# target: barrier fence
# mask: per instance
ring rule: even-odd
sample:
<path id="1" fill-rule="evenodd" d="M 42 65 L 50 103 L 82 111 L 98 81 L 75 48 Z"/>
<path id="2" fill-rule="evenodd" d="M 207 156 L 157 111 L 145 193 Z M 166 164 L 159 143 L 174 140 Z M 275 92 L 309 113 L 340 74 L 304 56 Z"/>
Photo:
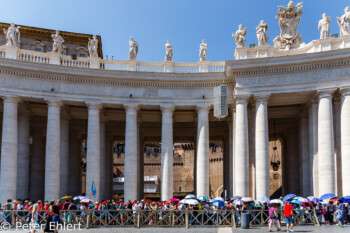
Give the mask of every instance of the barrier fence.
<path id="1" fill-rule="evenodd" d="M 203 227 L 211 226 L 212 227 L 240 227 L 241 223 L 240 213 L 250 213 L 250 226 L 268 226 L 269 219 L 267 210 L 250 210 L 246 211 L 224 210 L 196 210 L 187 209 L 183 210 L 83 210 L 85 211 L 78 210 L 60 211 L 60 218 L 62 226 L 69 225 L 79 224 L 81 228 L 106 227 L 135 227 L 139 228 L 144 227 L 182 227 L 186 228 Z M 32 213 L 24 210 L 16 211 L 12 211 L 0 210 L 0 223 L 2 227 L 15 228 L 25 224 L 29 225 Z M 320 225 L 314 210 L 294 210 L 294 220 L 296 225 Z M 39 212 L 38 224 L 42 225 L 46 225 L 48 215 L 46 211 Z M 285 225 L 285 219 L 282 210 L 278 212 L 278 218 L 280 226 Z"/>

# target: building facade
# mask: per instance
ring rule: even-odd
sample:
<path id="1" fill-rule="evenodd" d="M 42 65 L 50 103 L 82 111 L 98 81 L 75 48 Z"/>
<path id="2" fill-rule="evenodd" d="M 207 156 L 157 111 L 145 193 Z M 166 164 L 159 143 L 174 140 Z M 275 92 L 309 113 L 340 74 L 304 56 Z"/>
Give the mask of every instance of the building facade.
<path id="1" fill-rule="evenodd" d="M 332 193 L 339 195 L 350 195 L 350 143 L 350 35 L 342 31 L 340 37 L 322 37 L 307 44 L 300 42 L 301 38 L 294 27 L 294 36 L 285 39 L 283 33 L 274 40 L 275 46 L 264 45 L 264 35 L 258 34 L 259 46 L 246 47 L 244 37 L 246 30 L 241 25 L 234 35 L 237 46 L 234 60 L 222 62 L 209 62 L 201 51 L 199 63 L 174 63 L 169 56 L 167 61 L 156 63 L 136 61 L 138 43 L 131 39 L 129 59 L 125 61 L 107 60 L 92 56 L 75 58 L 61 53 L 29 50 L 12 45 L 8 36 L 6 45 L 0 46 L 0 94 L 3 100 L 2 106 L 0 191 L 2 203 L 8 198 L 23 198 L 51 200 L 64 195 L 79 195 L 82 191 L 81 186 L 84 181 L 87 196 L 93 180 L 97 189 L 96 200 L 111 198 L 113 190 L 113 142 L 118 141 L 125 144 L 125 158 L 123 164 L 123 195 L 125 200 L 134 200 L 142 198 L 144 193 L 144 145 L 150 142 L 161 143 L 160 163 L 161 171 L 159 177 L 161 200 L 167 200 L 174 196 L 174 164 L 173 147 L 175 143 L 194 144 L 193 185 L 196 196 L 209 196 L 210 142 L 221 141 L 223 146 L 223 188 L 229 196 L 234 195 L 258 197 L 263 196 L 270 197 L 280 187 L 280 194 L 294 193 L 304 196 Z M 213 112 L 216 105 L 213 89 L 221 85 L 228 87 L 225 101 L 219 106 L 229 110 L 223 119 Z M 288 11 L 294 17 L 300 17 L 301 11 L 300 5 L 294 6 L 291 1 L 285 14 L 278 13 L 279 18 L 288 17 Z M 82 182 L 82 150 L 86 151 L 86 179 Z M 263 21 L 258 27 L 264 28 Z M 202 42 L 201 49 L 206 49 Z"/>

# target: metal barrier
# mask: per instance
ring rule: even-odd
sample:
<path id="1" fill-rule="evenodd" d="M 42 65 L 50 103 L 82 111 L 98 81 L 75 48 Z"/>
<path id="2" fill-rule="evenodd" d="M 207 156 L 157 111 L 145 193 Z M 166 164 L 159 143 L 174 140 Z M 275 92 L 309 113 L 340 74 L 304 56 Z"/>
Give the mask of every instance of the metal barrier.
<path id="1" fill-rule="evenodd" d="M 184 210 L 77 210 L 61 211 L 60 216 L 61 223 L 64 227 L 69 224 L 79 224 L 82 228 L 99 227 L 145 227 L 183 227 L 188 228 L 212 226 L 213 227 L 230 227 L 234 228 L 241 225 L 241 221 L 240 216 L 242 212 L 233 210 L 196 210 L 186 209 Z M 31 219 L 31 212 L 23 210 L 15 211 L 0 210 L 0 225 L 6 224 L 12 228 L 18 227 L 24 224 L 29 224 Z M 294 218 L 295 224 L 304 225 L 319 225 L 318 219 L 314 210 L 294 210 Z M 267 226 L 269 221 L 268 210 L 249 210 L 244 212 L 250 214 L 250 226 Z M 39 213 L 38 223 L 44 226 L 47 222 L 47 211 L 43 211 Z M 279 225 L 285 225 L 285 218 L 282 210 L 278 210 Z"/>

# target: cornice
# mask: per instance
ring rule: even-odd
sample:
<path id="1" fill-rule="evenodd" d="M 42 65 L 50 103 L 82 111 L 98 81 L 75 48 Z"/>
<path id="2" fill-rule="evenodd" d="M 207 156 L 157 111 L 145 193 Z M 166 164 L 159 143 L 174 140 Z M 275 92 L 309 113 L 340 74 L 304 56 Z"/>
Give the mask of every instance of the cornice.
<path id="1" fill-rule="evenodd" d="M 232 77 L 261 76 L 267 75 L 284 74 L 301 72 L 328 69 L 333 68 L 350 67 L 350 49 L 340 49 L 333 51 L 312 53 L 308 54 L 286 56 L 280 57 L 262 58 L 254 59 L 238 60 L 226 61 L 226 66 L 227 74 Z"/>
<path id="2" fill-rule="evenodd" d="M 174 88 L 210 88 L 221 85 L 223 84 L 223 78 L 225 84 L 229 86 L 233 86 L 233 81 L 226 78 L 223 73 L 180 73 L 174 74 L 142 72 L 120 71 L 96 70 L 79 68 L 65 67 L 46 64 L 33 63 L 6 59 L 0 59 L 0 61 L 5 61 L 0 63 L 0 75 L 5 75 L 59 82 L 64 82 L 80 84 L 105 85 L 110 86 L 141 87 Z"/>

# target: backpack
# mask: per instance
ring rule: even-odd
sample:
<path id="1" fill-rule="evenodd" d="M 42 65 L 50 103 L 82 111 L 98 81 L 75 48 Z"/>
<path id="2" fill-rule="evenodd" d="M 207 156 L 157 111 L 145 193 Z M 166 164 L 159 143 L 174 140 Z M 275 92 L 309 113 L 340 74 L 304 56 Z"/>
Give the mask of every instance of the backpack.
<path id="1" fill-rule="evenodd" d="M 273 210 L 270 215 L 270 218 L 273 219 L 277 218 Z"/>

